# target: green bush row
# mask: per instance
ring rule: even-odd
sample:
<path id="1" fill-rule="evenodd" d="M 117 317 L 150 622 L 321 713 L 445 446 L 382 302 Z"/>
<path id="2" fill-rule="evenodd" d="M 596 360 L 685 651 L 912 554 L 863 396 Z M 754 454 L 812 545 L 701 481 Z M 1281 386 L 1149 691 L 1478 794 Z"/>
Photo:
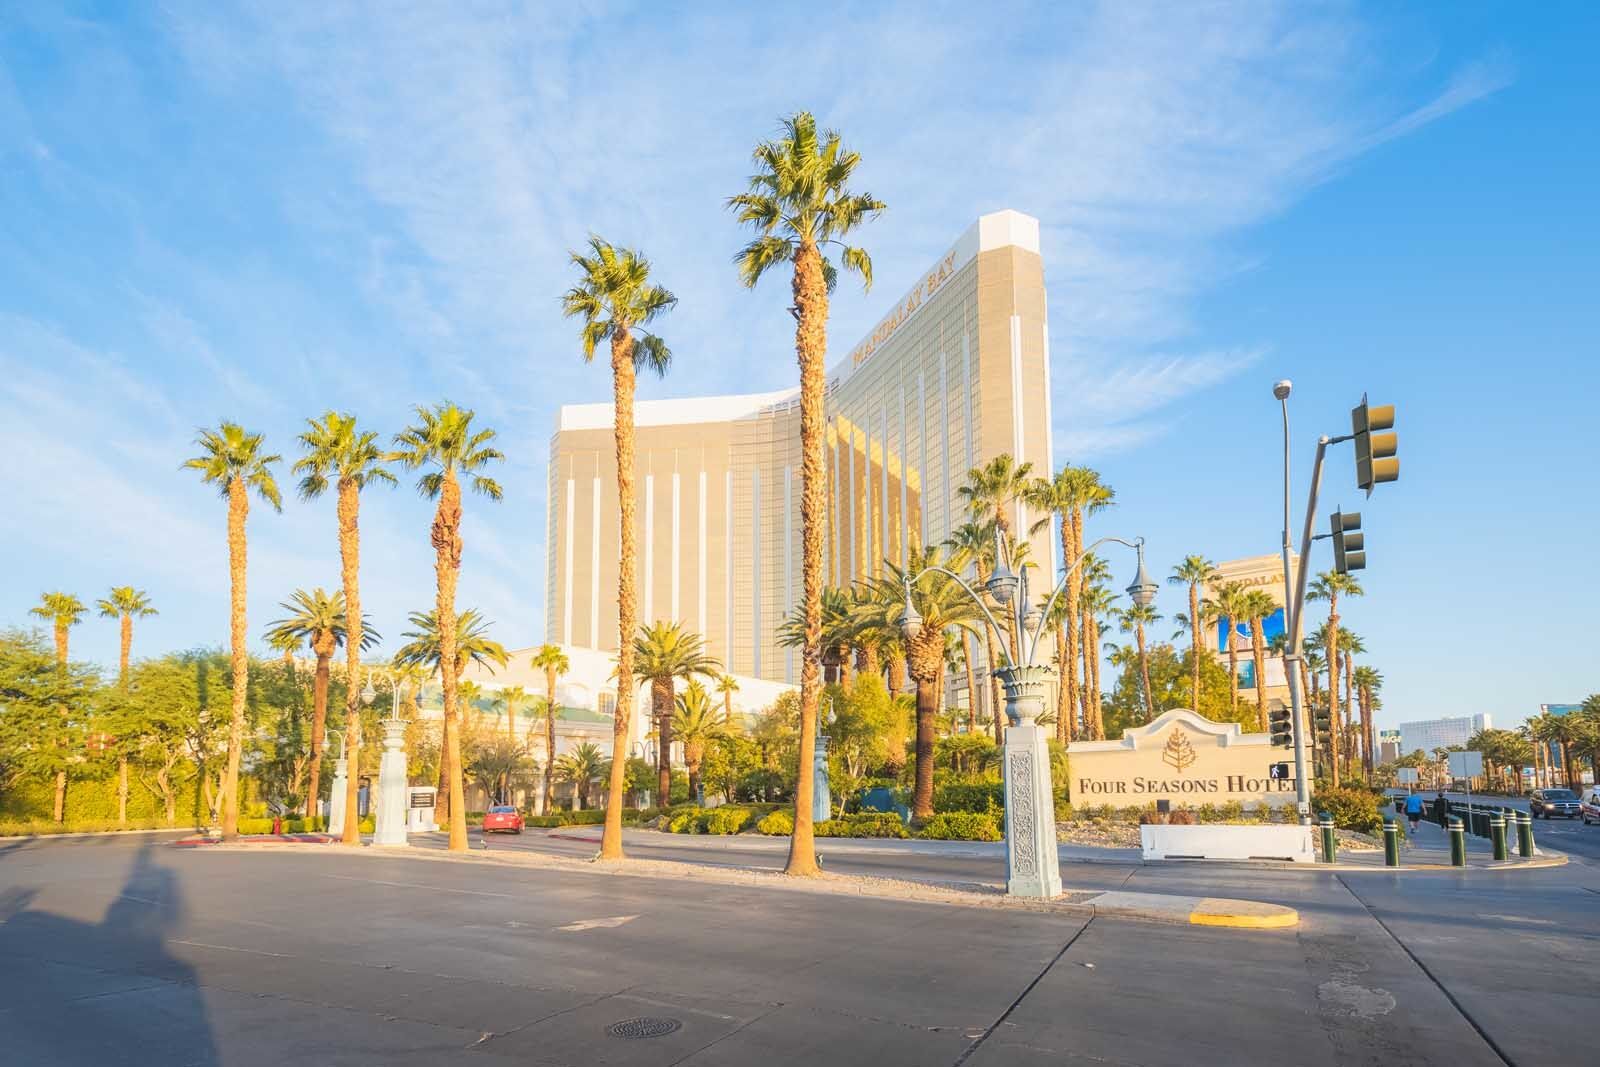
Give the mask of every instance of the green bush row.
<path id="1" fill-rule="evenodd" d="M 321 817 L 305 818 L 294 817 L 283 819 L 283 832 L 290 833 L 316 832 L 324 829 L 325 820 Z M 242 835 L 263 835 L 272 834 L 272 818 L 241 818 L 238 823 L 238 832 Z M 358 830 L 362 833 L 375 833 L 375 818 L 370 815 L 360 821 Z"/>
<path id="2" fill-rule="evenodd" d="M 194 825 L 181 819 L 170 826 L 164 818 L 129 819 L 125 824 L 117 822 L 116 818 L 102 819 L 70 819 L 60 824 L 48 818 L 0 820 L 0 837 L 8 837 L 74 833 L 96 833 L 135 830 L 192 829 Z"/>
<path id="3" fill-rule="evenodd" d="M 740 833 L 765 815 L 774 811 L 776 805 L 760 804 L 737 804 L 705 809 L 689 806 L 670 809 L 662 817 L 658 824 L 661 829 L 673 833 L 727 835 Z"/>
<path id="4" fill-rule="evenodd" d="M 596 825 L 603 824 L 605 820 L 605 810 L 596 808 L 573 811 L 569 810 L 541 816 L 525 816 L 524 823 L 525 827 L 550 828 L 579 825 Z M 624 821 L 628 821 L 628 812 L 624 811 Z"/>
<path id="5" fill-rule="evenodd" d="M 946 812 L 936 814 L 924 822 L 918 836 L 928 839 L 970 841 L 1000 841 L 1003 836 L 997 818 L 992 814 L 976 812 Z"/>
<path id="6" fill-rule="evenodd" d="M 1325 812 L 1331 815 L 1336 827 L 1375 835 L 1381 833 L 1383 825 L 1380 803 L 1383 797 L 1366 788 L 1336 787 L 1318 788 L 1312 798 L 1312 812 L 1320 814 Z"/>
<path id="7" fill-rule="evenodd" d="M 934 792 L 933 805 L 935 813 L 960 812 L 980 813 L 994 815 L 1004 811 L 1004 786 L 1000 781 L 976 783 L 952 783 L 938 787 Z"/>

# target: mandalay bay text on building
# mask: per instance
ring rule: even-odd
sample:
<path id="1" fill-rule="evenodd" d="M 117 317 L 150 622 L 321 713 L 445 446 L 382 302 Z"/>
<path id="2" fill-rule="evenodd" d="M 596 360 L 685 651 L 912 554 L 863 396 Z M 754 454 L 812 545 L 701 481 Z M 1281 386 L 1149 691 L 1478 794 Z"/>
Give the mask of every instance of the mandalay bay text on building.
<path id="1" fill-rule="evenodd" d="M 913 545 L 938 543 L 968 519 L 956 491 L 969 469 L 1005 452 L 1047 474 L 1051 464 L 1049 346 L 1037 220 L 1012 210 L 982 216 L 894 302 L 868 336 L 829 364 L 826 434 L 829 527 L 825 547 L 826 582 L 837 587 L 881 573 L 884 560 L 902 563 Z M 782 392 L 640 402 L 636 406 L 640 622 L 676 621 L 705 636 L 709 652 L 736 674 L 798 682 L 798 651 L 778 645 L 779 627 L 801 595 L 799 405 L 797 388 Z M 612 650 L 617 644 L 618 525 L 611 404 L 565 405 L 559 412 L 549 466 L 547 635 L 561 643 Z M 1030 557 L 1053 574 L 1055 539 L 1044 530 L 1032 537 Z M 1019 503 L 1012 528 L 1029 530 L 1027 507 Z"/>

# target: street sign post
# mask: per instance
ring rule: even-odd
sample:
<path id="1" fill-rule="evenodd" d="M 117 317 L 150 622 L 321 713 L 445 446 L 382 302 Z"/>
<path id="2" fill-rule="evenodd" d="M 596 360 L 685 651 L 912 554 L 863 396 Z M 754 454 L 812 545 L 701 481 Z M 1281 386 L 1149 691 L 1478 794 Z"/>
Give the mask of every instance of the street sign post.
<path id="1" fill-rule="evenodd" d="M 1397 784 L 1415 789 L 1421 779 L 1418 768 L 1397 768 L 1396 777 Z"/>
<path id="2" fill-rule="evenodd" d="M 1473 801 L 1472 796 L 1472 778 L 1484 775 L 1484 764 L 1482 751 L 1459 751 L 1447 753 L 1449 771 L 1453 779 L 1465 779 L 1467 798 L 1467 824 L 1469 828 L 1473 825 L 1472 820 Z"/>

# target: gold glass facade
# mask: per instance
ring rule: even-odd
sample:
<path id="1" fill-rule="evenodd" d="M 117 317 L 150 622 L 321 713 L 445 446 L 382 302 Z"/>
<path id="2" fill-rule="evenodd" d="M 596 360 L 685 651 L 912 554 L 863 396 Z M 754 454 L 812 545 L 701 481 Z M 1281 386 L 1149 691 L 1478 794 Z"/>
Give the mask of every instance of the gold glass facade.
<path id="1" fill-rule="evenodd" d="M 967 519 L 956 491 L 968 470 L 1006 452 L 1046 473 L 1051 464 L 1048 342 L 1044 285 L 1035 220 L 1011 211 L 982 217 L 895 303 L 869 336 L 830 370 L 826 438 L 830 508 L 824 563 L 830 585 L 880 573 L 884 559 L 902 563 L 913 544 L 939 542 Z M 782 393 L 639 403 L 636 413 L 640 620 L 675 619 L 705 635 L 710 652 L 736 673 L 783 681 L 798 681 L 797 653 L 777 645 L 777 630 L 800 594 L 798 393 Z M 546 635 L 555 641 L 605 649 L 616 648 L 618 536 L 610 404 L 563 407 L 550 452 Z M 1052 561 L 1054 538 L 1041 531 L 1030 548 L 1033 560 Z M 1027 509 L 1019 505 L 1014 528 L 1028 529 Z"/>

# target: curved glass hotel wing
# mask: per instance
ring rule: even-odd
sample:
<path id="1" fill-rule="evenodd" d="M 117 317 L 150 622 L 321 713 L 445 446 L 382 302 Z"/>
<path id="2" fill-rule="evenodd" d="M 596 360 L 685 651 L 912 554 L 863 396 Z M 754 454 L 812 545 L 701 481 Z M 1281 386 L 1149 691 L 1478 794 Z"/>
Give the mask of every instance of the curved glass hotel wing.
<path id="1" fill-rule="evenodd" d="M 1046 474 L 1051 464 L 1048 334 L 1037 220 L 1011 210 L 982 216 L 890 307 L 872 332 L 829 369 L 827 434 L 829 521 L 824 560 L 830 585 L 880 573 L 884 559 L 903 562 L 911 545 L 937 543 L 967 519 L 955 491 L 969 469 L 1007 452 Z M 799 393 L 792 389 L 774 393 L 641 402 L 636 406 L 641 621 L 676 620 L 706 636 L 709 651 L 734 674 L 798 682 L 798 651 L 777 645 L 777 628 L 801 595 Z M 563 406 L 550 450 L 546 634 L 560 643 L 609 650 L 616 647 L 618 539 L 611 404 Z M 1033 538 L 1029 555 L 1054 572 L 1054 539 L 1044 530 Z M 1027 508 L 1018 504 L 1013 529 L 1028 529 Z"/>

